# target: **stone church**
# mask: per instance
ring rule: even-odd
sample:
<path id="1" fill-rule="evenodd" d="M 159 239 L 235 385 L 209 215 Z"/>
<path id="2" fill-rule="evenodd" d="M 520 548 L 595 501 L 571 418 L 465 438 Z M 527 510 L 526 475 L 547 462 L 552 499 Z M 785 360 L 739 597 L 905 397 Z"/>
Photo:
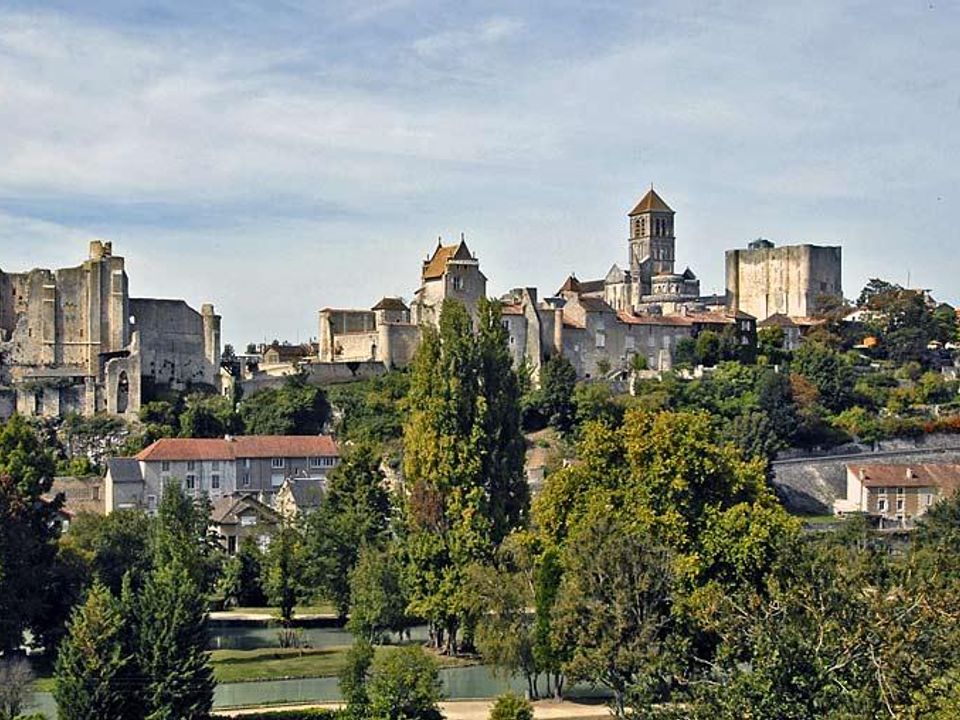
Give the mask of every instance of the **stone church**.
<path id="1" fill-rule="evenodd" d="M 93 241 L 86 261 L 76 267 L 53 270 L 37 269 L 22 273 L 0 273 L 0 417 L 7 417 L 15 411 L 28 416 L 62 416 L 72 412 L 89 415 L 101 412 L 133 416 L 155 389 L 166 387 L 181 390 L 197 385 L 218 388 L 220 375 L 220 318 L 211 304 L 204 304 L 198 313 L 182 300 L 130 298 L 123 257 L 114 255 L 111 242 Z"/>

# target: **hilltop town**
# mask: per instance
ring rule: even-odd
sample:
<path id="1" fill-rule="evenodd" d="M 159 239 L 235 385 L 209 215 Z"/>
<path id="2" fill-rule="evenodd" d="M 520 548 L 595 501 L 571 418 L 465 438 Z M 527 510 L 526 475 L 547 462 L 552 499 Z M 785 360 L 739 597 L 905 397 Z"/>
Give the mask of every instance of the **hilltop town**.
<path id="1" fill-rule="evenodd" d="M 872 278 L 854 300 L 845 299 L 840 246 L 782 245 L 759 239 L 725 253 L 726 294 L 704 296 L 695 270 L 677 265 L 676 213 L 652 186 L 627 215 L 627 259 L 601 278 L 559 277 L 555 291 L 523 286 L 491 299 L 475 241 L 437 242 L 419 264 L 419 283 L 409 300 L 385 295 L 365 308 L 319 308 L 316 343 L 221 346 L 223 319 L 212 304 L 130 297 L 136 284 L 110 242 L 94 241 L 79 267 L 0 274 L 0 520 L 0 570 L 0 613 L 0 676 L 43 711 L 78 700 L 76 718 L 99 717 L 104 699 L 90 700 L 87 633 L 99 634 L 98 658 L 122 632 L 134 633 L 131 659 L 96 677 L 119 719 L 155 703 L 198 702 L 199 715 L 176 709 L 171 717 L 206 717 L 215 684 L 265 689 L 279 677 L 341 678 L 339 691 L 353 717 L 364 717 L 370 702 L 398 702 L 376 679 L 405 672 L 435 689 L 439 663 L 453 673 L 483 672 L 491 696 L 503 689 L 497 671 L 523 681 L 527 697 L 581 697 L 566 681 L 594 682 L 620 718 L 654 701 L 717 707 L 725 695 L 689 693 L 689 679 L 715 677 L 696 663 L 726 663 L 747 620 L 720 599 L 726 592 L 775 614 L 808 592 L 838 592 L 827 610 L 796 610 L 817 627 L 852 603 L 871 604 L 839 575 L 863 567 L 860 555 L 847 555 L 847 533 L 864 553 L 910 546 L 915 554 L 884 557 L 891 577 L 917 576 L 917 559 L 940 553 L 960 489 L 960 361 L 957 311 L 928 292 Z M 625 603 L 589 583 L 598 573 L 618 574 L 654 599 L 653 613 L 668 635 L 647 635 Z M 650 695 L 633 695 L 642 682 L 633 665 L 652 646 L 669 655 L 678 675 Z M 610 656 L 621 681 L 578 664 L 578 652 L 600 652 L 596 638 L 637 653 L 629 662 Z M 216 629 L 185 637 L 162 661 L 155 631 L 177 612 L 189 626 Z M 168 696 L 123 694 L 132 677 L 147 676 L 160 689 L 170 673 L 184 673 L 190 686 Z M 221 647 L 272 619 L 279 623 L 277 638 L 253 649 Z M 940 597 L 923 618 L 945 639 L 954 617 Z M 325 650 L 328 637 L 312 626 L 345 626 L 358 644 Z M 740 648 L 758 663 L 781 627 L 776 620 L 756 646 Z M 865 680 L 844 703 L 872 702 L 879 690 Z M 430 689 L 414 717 L 435 717 L 439 695 Z M 833 567 L 836 574 L 790 575 L 796 556 L 804 567 Z M 741 662 L 721 672 L 748 682 Z M 584 613 L 600 612 L 603 622 L 591 630 Z M 362 695 L 342 673 L 359 675 Z M 29 651 L 37 660 L 5 660 Z M 716 605 L 719 621 L 701 614 Z"/>

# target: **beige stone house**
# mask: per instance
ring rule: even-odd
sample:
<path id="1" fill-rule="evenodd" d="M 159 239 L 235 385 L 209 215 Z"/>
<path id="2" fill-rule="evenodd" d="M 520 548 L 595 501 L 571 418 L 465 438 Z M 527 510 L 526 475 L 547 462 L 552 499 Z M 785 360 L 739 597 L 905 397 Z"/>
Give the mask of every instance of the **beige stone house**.
<path id="1" fill-rule="evenodd" d="M 939 500 L 953 495 L 960 486 L 960 465 L 950 464 L 917 464 L 907 465 L 885 464 L 851 464 L 846 466 L 846 496 L 834 501 L 834 512 L 839 515 L 861 513 L 877 518 L 881 527 L 903 527 L 912 525 L 915 520 L 921 517 Z"/>

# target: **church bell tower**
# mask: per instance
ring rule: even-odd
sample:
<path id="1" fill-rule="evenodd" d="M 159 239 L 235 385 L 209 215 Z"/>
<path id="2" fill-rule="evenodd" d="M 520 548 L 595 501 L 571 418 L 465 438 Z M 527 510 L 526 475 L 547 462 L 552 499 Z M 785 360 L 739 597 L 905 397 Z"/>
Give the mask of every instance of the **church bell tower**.
<path id="1" fill-rule="evenodd" d="M 652 187 L 629 214 L 630 232 L 630 268 L 641 295 L 650 293 L 651 281 L 654 276 L 674 273 L 675 253 L 674 212 L 655 191 Z"/>

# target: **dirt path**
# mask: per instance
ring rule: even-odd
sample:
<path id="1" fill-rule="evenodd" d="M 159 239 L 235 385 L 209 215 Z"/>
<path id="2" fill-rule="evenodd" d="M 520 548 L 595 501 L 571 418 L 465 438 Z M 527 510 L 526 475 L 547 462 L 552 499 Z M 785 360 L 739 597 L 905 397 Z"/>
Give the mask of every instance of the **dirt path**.
<path id="1" fill-rule="evenodd" d="M 589 720 L 610 717 L 610 712 L 605 704 L 592 704 L 570 701 L 559 703 L 549 700 L 534 702 L 536 720 Z M 450 701 L 439 704 L 446 720 L 487 720 L 493 700 L 483 700 L 481 701 Z M 260 708 L 229 711 L 220 711 L 214 714 L 220 717 L 239 718 L 253 714 L 278 710 L 333 709 L 341 707 L 337 704 L 275 706 Z"/>

